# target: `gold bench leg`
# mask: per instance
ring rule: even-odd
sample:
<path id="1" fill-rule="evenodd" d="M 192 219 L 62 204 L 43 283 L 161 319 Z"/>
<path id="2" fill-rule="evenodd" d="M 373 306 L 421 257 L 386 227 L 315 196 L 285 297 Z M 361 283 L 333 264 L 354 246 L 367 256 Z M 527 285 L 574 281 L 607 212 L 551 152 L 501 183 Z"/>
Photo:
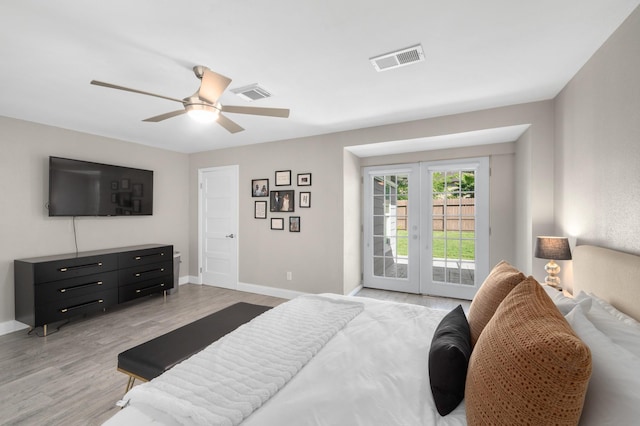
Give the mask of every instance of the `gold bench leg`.
<path id="1" fill-rule="evenodd" d="M 125 395 L 133 386 L 135 381 L 135 377 L 131 376 L 130 375 L 128 381 L 127 386 L 125 391 Z"/>

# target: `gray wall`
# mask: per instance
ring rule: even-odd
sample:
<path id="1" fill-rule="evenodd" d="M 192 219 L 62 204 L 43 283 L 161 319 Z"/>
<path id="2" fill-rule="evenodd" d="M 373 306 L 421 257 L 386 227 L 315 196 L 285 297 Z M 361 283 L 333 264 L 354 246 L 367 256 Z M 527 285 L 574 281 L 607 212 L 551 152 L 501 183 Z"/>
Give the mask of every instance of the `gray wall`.
<path id="1" fill-rule="evenodd" d="M 189 271 L 192 276 L 198 276 L 198 192 L 197 185 L 198 169 L 236 164 L 240 166 L 239 281 L 244 284 L 259 285 L 277 289 L 315 293 L 324 292 L 347 293 L 360 284 L 361 256 L 361 189 L 359 168 L 372 162 L 415 162 L 416 154 L 391 158 L 359 160 L 352 155 L 344 152 L 346 147 L 370 143 L 443 135 L 503 126 L 529 124 L 527 152 L 532 162 L 553 155 L 553 102 L 546 101 L 533 103 L 312 137 L 192 154 L 190 158 L 190 258 Z M 531 233 L 548 225 L 549 217 L 553 217 L 553 202 L 547 202 L 547 187 L 540 190 L 531 189 L 539 182 L 543 185 L 553 182 L 553 163 L 547 161 L 518 176 L 513 144 L 498 144 L 505 147 L 492 146 L 455 150 L 432 151 L 418 155 L 426 160 L 491 155 L 497 174 L 492 180 L 492 197 L 508 194 L 505 198 L 492 198 L 492 206 L 495 210 L 492 216 L 491 260 L 496 262 L 504 257 L 517 264 L 518 259 L 530 259 L 533 248 L 516 244 L 517 227 L 524 228 L 529 242 L 533 240 Z M 268 221 L 253 219 L 253 200 L 249 191 L 251 179 L 268 177 L 273 182 L 274 170 L 290 170 L 294 174 L 308 172 L 313 173 L 312 208 L 295 212 L 301 216 L 302 232 L 298 234 L 270 230 Z M 523 218 L 513 217 L 519 202 L 524 209 L 535 205 L 534 214 Z M 286 271 L 293 271 L 293 281 L 286 281 Z M 531 273 L 531 260 L 521 267 Z M 515 195 L 524 189 L 532 191 L 519 197 Z"/>
<path id="2" fill-rule="evenodd" d="M 14 320 L 14 284 L 13 259 L 75 252 L 72 218 L 62 217 L 49 218 L 45 207 L 48 197 L 48 159 L 50 155 L 154 170 L 154 216 L 101 218 L 81 217 L 76 219 L 79 251 L 152 243 L 173 244 L 182 254 L 188 264 L 188 195 L 184 190 L 188 184 L 188 155 L 181 154 L 116 140 L 13 119 L 0 117 L 0 195 L 1 199 L 0 220 L 0 323 Z"/>
<path id="3" fill-rule="evenodd" d="M 640 24 L 640 8 L 631 15 L 562 91 L 556 99 L 555 153 L 556 157 L 555 208 L 556 233 L 576 238 L 578 244 L 595 244 L 640 255 Z M 566 262 L 568 276 L 570 271 L 570 262 Z"/>

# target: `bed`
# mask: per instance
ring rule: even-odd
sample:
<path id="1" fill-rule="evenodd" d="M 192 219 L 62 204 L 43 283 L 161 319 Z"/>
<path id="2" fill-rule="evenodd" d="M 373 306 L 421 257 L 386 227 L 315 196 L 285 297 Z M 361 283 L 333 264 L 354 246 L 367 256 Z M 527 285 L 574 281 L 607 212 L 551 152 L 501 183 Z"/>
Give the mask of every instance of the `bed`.
<path id="1" fill-rule="evenodd" d="M 415 305 L 333 295 L 302 296 L 269 311 L 148 383 L 136 386 L 122 399 L 126 407 L 104 424 L 113 425 L 241 424 L 245 426 L 270 425 L 437 425 L 544 423 L 563 424 L 632 424 L 640 415 L 640 376 L 640 324 L 632 318 L 640 318 L 640 309 L 634 301 L 640 300 L 640 257 L 591 246 L 578 246 L 574 252 L 574 298 L 544 287 L 503 261 L 494 268 L 466 314 L 459 309 L 450 312 L 434 310 Z M 616 277 L 611 277 L 611 265 L 616 265 Z"/>

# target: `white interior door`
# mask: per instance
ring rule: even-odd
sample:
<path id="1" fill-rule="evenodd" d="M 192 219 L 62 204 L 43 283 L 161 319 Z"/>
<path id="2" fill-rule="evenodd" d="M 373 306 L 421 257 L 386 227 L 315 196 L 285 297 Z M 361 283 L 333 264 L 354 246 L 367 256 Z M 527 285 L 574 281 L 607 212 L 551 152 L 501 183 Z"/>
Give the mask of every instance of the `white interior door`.
<path id="1" fill-rule="evenodd" d="M 201 281 L 204 284 L 233 289 L 237 289 L 238 275 L 238 183 L 239 166 L 226 166 L 199 170 L 200 211 L 200 259 L 199 257 Z"/>

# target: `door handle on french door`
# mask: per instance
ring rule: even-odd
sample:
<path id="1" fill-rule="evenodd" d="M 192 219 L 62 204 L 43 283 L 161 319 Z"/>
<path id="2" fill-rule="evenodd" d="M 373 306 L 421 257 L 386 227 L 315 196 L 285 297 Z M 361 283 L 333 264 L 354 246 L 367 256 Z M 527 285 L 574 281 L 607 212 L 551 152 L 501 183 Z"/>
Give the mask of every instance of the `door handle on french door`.
<path id="1" fill-rule="evenodd" d="M 227 238 L 234 238 L 234 234 L 233 233 L 231 234 L 224 236 Z"/>

